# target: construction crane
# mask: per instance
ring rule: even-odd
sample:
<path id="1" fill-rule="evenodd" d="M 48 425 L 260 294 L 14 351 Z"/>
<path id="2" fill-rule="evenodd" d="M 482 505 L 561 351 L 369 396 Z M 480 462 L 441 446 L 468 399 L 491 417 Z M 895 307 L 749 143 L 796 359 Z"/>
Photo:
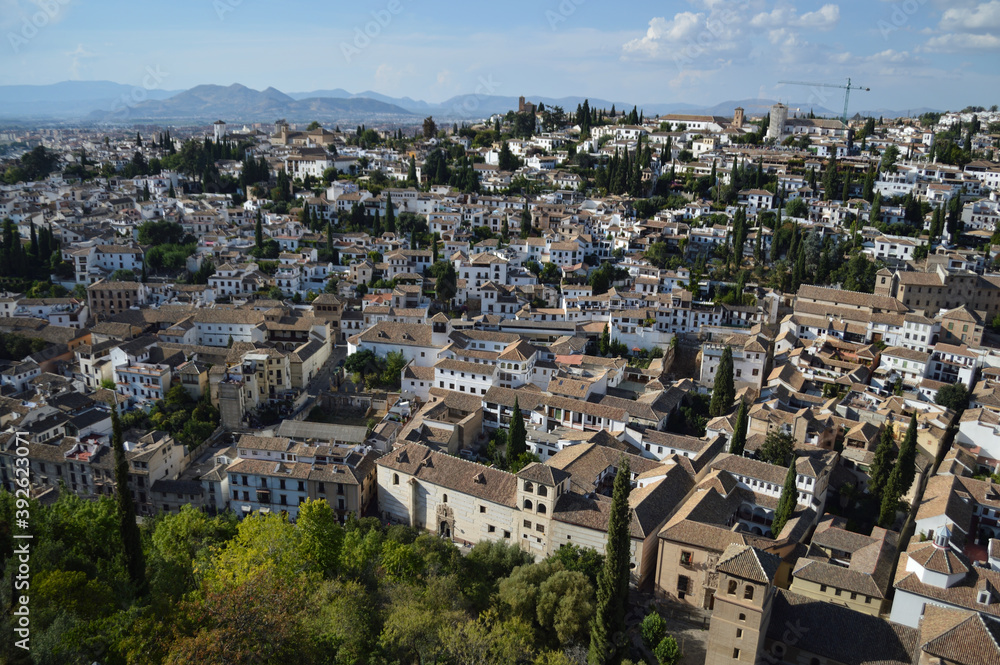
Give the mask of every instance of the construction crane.
<path id="1" fill-rule="evenodd" d="M 870 91 L 869 87 L 852 85 L 849 77 L 846 85 L 793 81 L 779 81 L 780 84 L 786 84 L 799 85 L 813 87 L 821 87 L 845 89 L 844 107 L 842 120 L 846 128 L 848 121 L 848 107 L 850 91 L 853 90 Z"/>

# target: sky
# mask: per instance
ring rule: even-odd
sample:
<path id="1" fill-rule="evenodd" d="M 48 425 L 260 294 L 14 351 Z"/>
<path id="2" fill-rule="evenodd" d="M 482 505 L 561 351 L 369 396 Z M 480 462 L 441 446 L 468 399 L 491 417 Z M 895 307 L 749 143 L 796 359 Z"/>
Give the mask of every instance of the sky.
<path id="1" fill-rule="evenodd" d="M 179 90 L 206 83 L 243 85 L 294 92 L 339 88 L 440 102 L 458 94 L 586 96 L 638 104 L 680 102 L 709 105 L 728 100 L 760 97 L 842 108 L 843 90 L 782 84 L 783 79 L 843 85 L 849 79 L 872 90 L 852 93 L 851 111 L 865 109 L 952 108 L 1000 103 L 1000 0 L 853 0 L 849 2 L 745 0 L 629 1 L 610 3 L 593 0 L 508 0 L 502 3 L 379 0 L 347 2 L 296 0 L 189 0 L 118 2 L 107 0 L 0 0 L 0 84 L 45 84 L 68 80 L 110 80 L 129 85 Z"/>

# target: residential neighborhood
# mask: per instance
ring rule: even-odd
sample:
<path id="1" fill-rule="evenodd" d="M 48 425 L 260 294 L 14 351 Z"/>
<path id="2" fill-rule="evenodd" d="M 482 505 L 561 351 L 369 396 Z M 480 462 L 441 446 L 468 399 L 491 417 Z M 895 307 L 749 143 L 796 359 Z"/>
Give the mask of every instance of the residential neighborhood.
<path id="1" fill-rule="evenodd" d="M 408 127 L 346 127 L 274 121 L 128 127 L 14 129 L 0 193 L 0 486 L 41 506 L 63 505 L 69 495 L 97 506 L 126 494 L 143 530 L 169 519 L 229 520 L 242 535 L 249 524 L 311 525 L 319 501 L 354 551 L 370 528 L 395 544 L 446 543 L 466 557 L 478 547 L 504 546 L 531 565 L 611 555 L 618 533 L 629 598 L 698 625 L 705 663 L 1000 663 L 1000 153 L 1000 114 L 995 107 L 896 118 L 820 117 L 779 103 L 756 114 L 737 107 L 732 115 L 643 114 L 639 108 L 553 107 L 521 96 L 517 110 L 459 123 L 426 118 Z M 378 574 L 419 577 L 416 567 L 383 553 Z"/>

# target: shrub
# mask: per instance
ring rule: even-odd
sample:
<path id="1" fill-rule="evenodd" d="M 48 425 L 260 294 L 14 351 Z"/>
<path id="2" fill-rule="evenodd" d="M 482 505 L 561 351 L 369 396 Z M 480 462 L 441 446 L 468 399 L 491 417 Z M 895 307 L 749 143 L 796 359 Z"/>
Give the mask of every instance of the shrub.
<path id="1" fill-rule="evenodd" d="M 643 620 L 640 625 L 642 638 L 647 647 L 652 648 L 660 644 L 666 636 L 666 625 L 665 621 L 659 613 L 654 611 L 647 615 Z"/>
<path id="2" fill-rule="evenodd" d="M 658 660 L 661 665 L 676 665 L 680 660 L 682 656 L 679 645 L 673 636 L 666 636 L 660 642 L 653 651 Z"/>

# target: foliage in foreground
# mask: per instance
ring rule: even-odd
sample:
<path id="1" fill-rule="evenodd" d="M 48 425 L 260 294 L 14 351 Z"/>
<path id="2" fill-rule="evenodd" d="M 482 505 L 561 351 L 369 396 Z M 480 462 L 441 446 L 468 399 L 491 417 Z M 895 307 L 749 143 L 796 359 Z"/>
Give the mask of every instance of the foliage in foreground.
<path id="1" fill-rule="evenodd" d="M 595 578 L 604 561 L 600 555 L 568 546 L 546 561 L 533 564 L 531 556 L 502 542 L 478 544 L 464 557 L 452 542 L 403 526 L 384 526 L 374 519 L 350 520 L 342 527 L 325 500 L 303 504 L 295 524 L 278 515 L 253 515 L 239 522 L 231 513 L 213 517 L 189 507 L 143 522 L 141 537 L 146 564 L 145 595 L 129 577 L 113 497 L 87 502 L 66 491 L 50 507 L 31 503 L 33 541 L 31 590 L 31 662 L 8 642 L 0 645 L 0 662 L 58 664 L 249 663 L 579 663 L 595 608 Z M 0 566 L 9 580 L 16 567 L 11 530 L 0 528 Z M 0 525 L 13 524 L 14 498 L 0 492 Z M 10 634 L 11 588 L 2 590 L 2 629 Z"/>

